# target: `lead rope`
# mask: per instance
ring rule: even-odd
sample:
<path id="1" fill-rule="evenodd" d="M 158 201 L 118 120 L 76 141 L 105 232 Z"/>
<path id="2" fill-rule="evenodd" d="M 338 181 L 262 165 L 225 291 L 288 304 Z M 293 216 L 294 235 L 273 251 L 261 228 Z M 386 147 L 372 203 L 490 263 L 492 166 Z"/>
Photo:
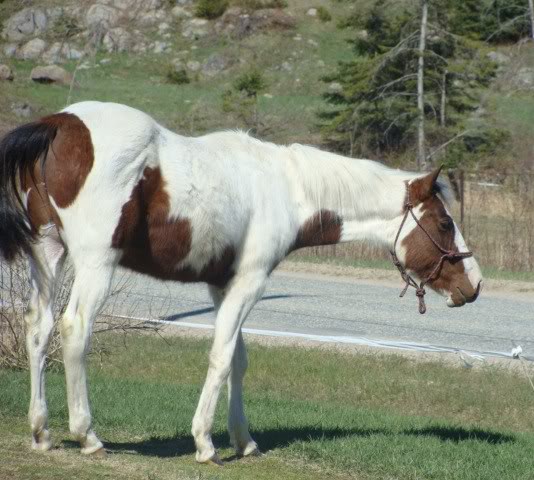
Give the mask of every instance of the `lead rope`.
<path id="1" fill-rule="evenodd" d="M 403 298 L 410 286 L 414 287 L 416 296 L 419 302 L 419 313 L 422 314 L 426 313 L 426 306 L 424 298 L 426 293 L 424 286 L 438 277 L 445 260 L 452 261 L 459 258 L 467 258 L 473 256 L 472 252 L 456 252 L 444 249 L 432 236 L 419 221 L 413 212 L 414 205 L 408 201 L 405 205 L 405 213 L 396 235 L 393 247 L 393 251 L 391 251 L 392 261 L 399 271 L 402 278 L 406 283 L 399 296 Z M 396 248 L 399 237 L 409 214 L 411 214 L 417 224 L 442 254 L 441 258 L 427 278 L 418 284 L 408 273 L 397 257 L 396 252 Z"/>

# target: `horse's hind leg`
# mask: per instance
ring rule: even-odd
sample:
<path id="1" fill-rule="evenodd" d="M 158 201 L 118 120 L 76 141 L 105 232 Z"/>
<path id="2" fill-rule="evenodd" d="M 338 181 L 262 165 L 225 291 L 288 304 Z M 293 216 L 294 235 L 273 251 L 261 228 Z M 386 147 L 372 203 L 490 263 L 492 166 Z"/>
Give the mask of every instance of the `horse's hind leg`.
<path id="1" fill-rule="evenodd" d="M 29 418 L 32 434 L 32 448 L 39 450 L 47 450 L 51 448 L 51 442 L 47 422 L 47 407 L 45 394 L 44 371 L 48 346 L 53 331 L 54 323 L 53 311 L 56 288 L 65 257 L 65 249 L 57 236 L 51 234 L 43 237 L 33 248 L 33 257 L 31 261 L 31 293 L 29 306 L 25 313 L 26 333 L 26 345 L 31 377 L 31 396 L 29 412 Z"/>
<path id="2" fill-rule="evenodd" d="M 103 445 L 91 428 L 91 416 L 88 398 L 85 359 L 89 346 L 94 320 L 109 291 L 115 265 L 114 259 L 109 258 L 108 251 L 99 256 L 85 256 L 79 263 L 74 256 L 75 278 L 70 299 L 60 327 L 63 348 L 64 364 L 66 379 L 69 414 L 69 428 L 72 435 L 80 442 L 82 453 L 87 454 L 103 451 Z"/>

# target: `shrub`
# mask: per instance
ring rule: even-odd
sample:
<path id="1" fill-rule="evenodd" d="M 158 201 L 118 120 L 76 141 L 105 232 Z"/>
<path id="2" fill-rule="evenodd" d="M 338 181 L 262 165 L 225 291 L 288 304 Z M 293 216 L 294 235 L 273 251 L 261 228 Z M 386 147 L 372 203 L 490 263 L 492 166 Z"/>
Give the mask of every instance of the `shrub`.
<path id="1" fill-rule="evenodd" d="M 323 22 L 328 22 L 332 20 L 332 16 L 326 7 L 320 6 L 318 7 L 317 8 L 317 14 L 319 19 Z"/>
<path id="2" fill-rule="evenodd" d="M 235 0 L 233 3 L 237 6 L 250 10 L 254 10 L 270 8 L 283 8 L 287 7 L 287 0 Z"/>
<path id="3" fill-rule="evenodd" d="M 225 11 L 228 6 L 228 0 L 199 0 L 196 6 L 195 15 L 200 18 L 213 19 L 220 17 Z"/>
<path id="4" fill-rule="evenodd" d="M 252 70 L 241 75 L 235 80 L 234 85 L 234 89 L 245 94 L 249 97 L 256 97 L 258 93 L 266 87 L 266 83 L 264 79 L 262 74 L 257 70 Z"/>
<path id="5" fill-rule="evenodd" d="M 172 84 L 181 85 L 190 83 L 190 79 L 186 70 L 184 69 L 177 69 L 172 66 L 167 69 L 166 78 L 167 82 Z"/>

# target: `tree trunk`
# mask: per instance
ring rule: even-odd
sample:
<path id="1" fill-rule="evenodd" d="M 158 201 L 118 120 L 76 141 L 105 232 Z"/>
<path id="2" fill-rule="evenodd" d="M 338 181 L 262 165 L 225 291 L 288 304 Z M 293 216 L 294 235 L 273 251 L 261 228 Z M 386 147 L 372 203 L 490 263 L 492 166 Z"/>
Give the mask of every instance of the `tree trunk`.
<path id="1" fill-rule="evenodd" d="M 417 98 L 419 114 L 418 129 L 418 142 L 417 165 L 419 170 L 425 170 L 427 166 L 425 150 L 425 126 L 424 103 L 424 56 L 426 45 L 428 6 L 427 0 L 421 0 L 421 5 L 422 9 L 420 35 L 417 80 Z"/>
<path id="2" fill-rule="evenodd" d="M 530 17 L 531 25 L 531 37 L 534 41 L 534 4 L 533 0 L 528 0 Z"/>
<path id="3" fill-rule="evenodd" d="M 449 70 L 445 69 L 442 80 L 441 96 L 440 115 L 440 125 L 441 127 L 445 127 L 446 121 L 446 98 L 447 96 L 446 83 L 448 71 Z"/>

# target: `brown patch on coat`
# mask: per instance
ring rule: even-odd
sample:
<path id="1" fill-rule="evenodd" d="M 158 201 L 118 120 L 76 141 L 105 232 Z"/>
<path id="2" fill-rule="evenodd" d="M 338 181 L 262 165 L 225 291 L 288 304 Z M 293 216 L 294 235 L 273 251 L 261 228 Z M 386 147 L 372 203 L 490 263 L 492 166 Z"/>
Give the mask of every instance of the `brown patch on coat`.
<path id="1" fill-rule="evenodd" d="M 22 180 L 22 190 L 28 194 L 27 201 L 28 214 L 33 231 L 38 234 L 40 227 L 53 222 L 58 228 L 62 228 L 62 223 L 56 210 L 50 200 L 50 196 L 59 208 L 66 208 L 74 202 L 88 175 L 93 165 L 94 159 L 94 152 L 89 130 L 85 125 L 76 115 L 68 113 L 59 113 L 42 118 L 38 121 L 53 127 L 56 131 L 55 137 L 50 146 L 45 159 L 36 163 L 32 172 L 27 172 Z"/>
<path id="2" fill-rule="evenodd" d="M 327 210 L 321 210 L 308 219 L 300 228 L 293 248 L 296 249 L 306 247 L 335 244 L 339 242 L 341 236 L 341 232 L 343 221 L 335 212 Z"/>
<path id="3" fill-rule="evenodd" d="M 66 208 L 74 202 L 92 168 L 94 161 L 94 151 L 90 133 L 87 127 L 76 115 L 64 112 L 44 117 L 40 121 L 57 128 L 57 134 L 50 147 L 44 164 L 45 168 L 44 177 L 49 195 L 53 198 L 58 207 Z"/>
<path id="4" fill-rule="evenodd" d="M 23 191 L 27 193 L 27 208 L 28 216 L 32 229 L 35 234 L 39 234 L 40 228 L 51 223 L 55 224 L 58 228 L 62 228 L 62 224 L 60 219 L 56 210 L 50 202 L 47 190 L 42 176 L 40 163 L 37 163 L 34 169 L 33 175 L 27 173 L 22 184 Z"/>
<path id="5" fill-rule="evenodd" d="M 233 275 L 231 267 L 235 258 L 234 248 L 227 247 L 219 258 L 212 258 L 199 273 L 188 267 L 177 269 L 177 265 L 186 258 L 191 249 L 192 229 L 189 219 L 169 219 L 170 202 L 159 168 L 145 168 L 143 177 L 134 188 L 129 200 L 123 206 L 120 219 L 112 237 L 111 244 L 113 248 L 121 249 L 123 253 L 119 264 L 132 270 L 164 280 L 173 280 L 185 282 L 194 282 L 199 281 L 223 287 Z"/>

